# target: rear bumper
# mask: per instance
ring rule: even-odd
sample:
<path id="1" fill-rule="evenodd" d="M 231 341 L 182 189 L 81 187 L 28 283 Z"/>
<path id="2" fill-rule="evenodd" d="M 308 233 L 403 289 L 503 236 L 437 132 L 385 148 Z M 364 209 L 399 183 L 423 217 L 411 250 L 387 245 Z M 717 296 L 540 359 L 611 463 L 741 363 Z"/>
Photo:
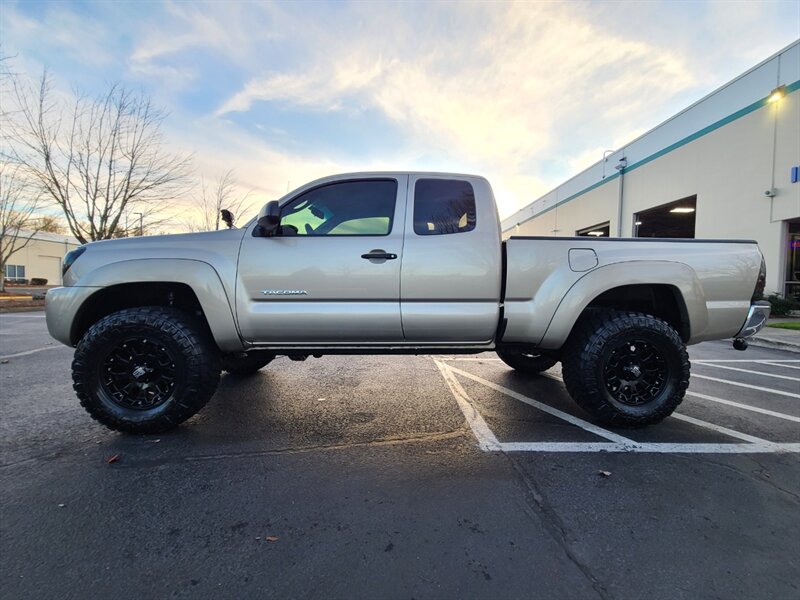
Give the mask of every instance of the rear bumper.
<path id="1" fill-rule="evenodd" d="M 754 336 L 766 325 L 771 309 L 771 305 L 766 301 L 757 301 L 752 304 L 749 310 L 747 318 L 742 328 L 734 337 L 744 339 L 750 338 Z"/>

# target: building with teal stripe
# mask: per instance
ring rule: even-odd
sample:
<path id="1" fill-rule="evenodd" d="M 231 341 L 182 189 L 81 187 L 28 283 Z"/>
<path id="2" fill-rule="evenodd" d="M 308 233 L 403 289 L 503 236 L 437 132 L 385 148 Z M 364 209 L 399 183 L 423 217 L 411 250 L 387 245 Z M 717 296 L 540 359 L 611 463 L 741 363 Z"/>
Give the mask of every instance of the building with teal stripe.
<path id="1" fill-rule="evenodd" d="M 757 239 L 769 268 L 767 290 L 800 298 L 800 182 L 797 175 L 800 157 L 800 47 L 799 40 L 621 148 L 606 152 L 596 163 L 503 221 L 504 236 L 520 235 L 731 238 Z"/>

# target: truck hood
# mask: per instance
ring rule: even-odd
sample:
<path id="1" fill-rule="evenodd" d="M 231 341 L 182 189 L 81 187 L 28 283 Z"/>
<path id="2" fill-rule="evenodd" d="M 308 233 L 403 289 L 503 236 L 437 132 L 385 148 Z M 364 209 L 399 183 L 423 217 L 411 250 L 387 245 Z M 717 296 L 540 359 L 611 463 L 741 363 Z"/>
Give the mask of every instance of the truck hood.
<path id="1" fill-rule="evenodd" d="M 86 275 L 101 267 L 120 262 L 142 260 L 160 260 L 171 259 L 194 260 L 210 264 L 218 270 L 227 269 L 232 266 L 235 271 L 239 248 L 245 229 L 227 229 L 219 231 L 124 238 L 93 242 L 86 245 L 85 250 L 64 275 L 62 284 L 69 286 L 90 284 L 81 281 Z"/>

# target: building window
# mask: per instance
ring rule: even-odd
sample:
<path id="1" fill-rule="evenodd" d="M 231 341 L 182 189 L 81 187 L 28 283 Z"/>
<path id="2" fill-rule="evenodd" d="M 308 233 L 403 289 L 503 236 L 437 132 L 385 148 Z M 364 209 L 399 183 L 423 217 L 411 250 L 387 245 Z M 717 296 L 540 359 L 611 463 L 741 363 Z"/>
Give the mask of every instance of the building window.
<path id="1" fill-rule="evenodd" d="M 397 181 L 376 179 L 333 183 L 316 188 L 304 193 L 283 207 L 281 211 L 280 236 L 386 236 L 391 231 L 397 193 Z"/>
<path id="2" fill-rule="evenodd" d="M 413 224 L 416 235 L 436 235 L 462 233 L 474 230 L 476 225 L 476 208 L 474 190 L 469 182 L 459 180 L 437 179 L 420 179 L 415 183 Z"/>
<path id="3" fill-rule="evenodd" d="M 636 213 L 634 217 L 634 237 L 679 238 L 695 238 L 696 208 L 696 195 Z"/>
<path id="4" fill-rule="evenodd" d="M 25 265 L 15 265 L 7 264 L 5 270 L 5 278 L 10 280 L 17 279 L 25 279 Z"/>
<path id="5" fill-rule="evenodd" d="M 584 228 L 576 231 L 576 236 L 585 237 L 609 237 L 610 233 L 610 224 L 607 220 L 606 222 L 596 225 Z"/>

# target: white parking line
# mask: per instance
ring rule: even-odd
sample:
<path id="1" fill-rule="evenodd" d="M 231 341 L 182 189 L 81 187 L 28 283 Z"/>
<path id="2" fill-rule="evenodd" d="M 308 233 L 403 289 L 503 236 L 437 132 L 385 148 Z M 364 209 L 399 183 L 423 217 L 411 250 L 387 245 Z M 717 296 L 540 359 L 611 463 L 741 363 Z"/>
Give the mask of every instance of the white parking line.
<path id="1" fill-rule="evenodd" d="M 723 383 L 740 387 L 762 391 L 784 396 L 800 399 L 800 394 L 792 393 L 765 387 L 759 386 L 713 377 L 692 373 L 691 378 L 698 378 Z"/>
<path id="2" fill-rule="evenodd" d="M 475 408 L 461 385 L 453 375 L 448 366 L 437 360 L 433 360 L 441 373 L 457 402 L 468 423 L 479 443 L 480 448 L 485 451 L 495 451 L 499 450 L 499 442 L 480 414 Z"/>
<path id="3" fill-rule="evenodd" d="M 686 395 L 694 396 L 703 399 L 748 410 L 794 422 L 800 422 L 800 417 L 756 407 L 727 400 L 687 390 Z M 555 380 L 563 382 L 563 378 L 554 374 L 545 372 L 541 374 Z M 714 425 L 709 423 L 707 425 Z"/>
<path id="4" fill-rule="evenodd" d="M 770 444 L 773 442 L 734 430 L 683 414 L 679 413 L 673 413 L 671 417 L 697 426 L 712 430 L 725 435 L 753 443 L 762 444 Z"/>
<path id="5" fill-rule="evenodd" d="M 800 359 L 697 359 L 693 359 L 692 363 L 767 363 L 765 364 L 774 363 L 800 363 Z"/>
<path id="6" fill-rule="evenodd" d="M 44 318 L 47 316 L 44 314 L 0 314 L 0 320 L 8 318 Z"/>
<path id="7" fill-rule="evenodd" d="M 719 364 L 696 362 L 698 365 L 746 373 L 769 377 L 786 380 L 795 381 L 800 383 L 800 378 L 758 371 Z"/>
<path id="8" fill-rule="evenodd" d="M 500 444 L 500 450 L 504 452 L 600 452 L 633 453 L 708 454 L 786 453 L 800 453 L 800 443 L 665 443 L 646 443 L 633 446 L 611 443 L 548 442 L 512 442 Z"/>
<path id="9" fill-rule="evenodd" d="M 441 356 L 433 358 L 436 359 L 445 360 L 449 362 L 456 361 L 494 361 L 503 362 L 498 358 L 487 358 L 465 357 L 455 357 Z"/>
<path id="10" fill-rule="evenodd" d="M 522 402 L 558 418 L 568 422 L 596 435 L 617 443 L 634 445 L 637 442 L 601 428 L 589 422 L 535 400 L 524 395 L 462 370 L 455 367 L 445 366 L 450 370 L 485 386 L 500 392 Z"/>
<path id="11" fill-rule="evenodd" d="M 12 354 L 6 355 L 0 355 L 0 360 L 2 360 L 24 356 L 30 355 L 36 353 L 47 350 L 62 348 L 66 348 L 66 346 L 56 345 L 52 345 L 31 350 Z"/>
<path id="12" fill-rule="evenodd" d="M 686 395 L 746 410 L 786 420 L 800 423 L 800 417 L 744 404 L 692 391 L 687 391 Z"/>
<path id="13" fill-rule="evenodd" d="M 793 369 L 800 369 L 800 366 L 778 363 L 773 361 L 769 362 L 765 361 L 760 364 L 762 364 L 779 367 Z"/>
<path id="14" fill-rule="evenodd" d="M 673 413 L 672 418 L 742 440 L 747 443 L 640 443 L 606 430 L 485 379 L 444 363 L 443 360 L 460 360 L 443 358 L 435 361 L 484 451 L 523 452 L 597 452 L 666 453 L 721 453 L 725 454 L 764 453 L 800 453 L 800 443 L 773 442 L 680 413 Z M 605 442 L 499 442 L 479 413 L 468 395 L 456 378 L 455 373 L 516 399 L 610 441 Z M 793 421 L 800 421 L 800 418 L 687 391 L 691 395 L 721 403 Z M 561 381 L 559 376 L 543 372 L 546 377 Z"/>

